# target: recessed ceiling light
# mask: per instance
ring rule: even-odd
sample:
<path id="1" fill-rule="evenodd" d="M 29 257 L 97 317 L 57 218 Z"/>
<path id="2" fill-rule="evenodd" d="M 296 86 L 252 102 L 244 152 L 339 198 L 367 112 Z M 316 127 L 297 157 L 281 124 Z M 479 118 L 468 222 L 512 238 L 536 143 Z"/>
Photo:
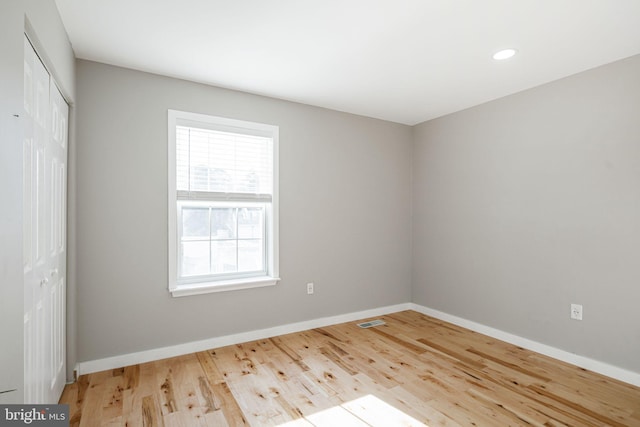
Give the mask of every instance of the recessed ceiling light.
<path id="1" fill-rule="evenodd" d="M 493 55 L 493 59 L 496 60 L 503 60 L 508 59 L 514 56 L 517 52 L 517 50 L 510 48 L 508 49 L 500 50 Z"/>

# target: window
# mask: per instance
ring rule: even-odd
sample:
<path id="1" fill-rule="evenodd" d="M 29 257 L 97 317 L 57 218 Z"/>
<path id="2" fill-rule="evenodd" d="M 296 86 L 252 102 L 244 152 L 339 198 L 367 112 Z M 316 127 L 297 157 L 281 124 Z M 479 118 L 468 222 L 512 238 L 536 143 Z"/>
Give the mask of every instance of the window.
<path id="1" fill-rule="evenodd" d="M 169 134 L 168 146 L 169 170 L 169 290 L 177 296 L 272 285 L 278 282 L 278 173 L 277 164 L 278 142 L 278 127 L 193 113 L 168 110 Z"/>

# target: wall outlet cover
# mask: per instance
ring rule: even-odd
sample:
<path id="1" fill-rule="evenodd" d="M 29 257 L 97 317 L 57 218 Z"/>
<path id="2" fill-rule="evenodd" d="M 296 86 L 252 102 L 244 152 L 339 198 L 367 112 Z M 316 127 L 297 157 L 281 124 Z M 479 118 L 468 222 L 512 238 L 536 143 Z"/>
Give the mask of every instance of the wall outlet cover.
<path id="1" fill-rule="evenodd" d="M 571 319 L 578 320 L 582 320 L 583 316 L 583 306 L 579 304 L 571 304 L 571 311 L 570 313 Z"/>

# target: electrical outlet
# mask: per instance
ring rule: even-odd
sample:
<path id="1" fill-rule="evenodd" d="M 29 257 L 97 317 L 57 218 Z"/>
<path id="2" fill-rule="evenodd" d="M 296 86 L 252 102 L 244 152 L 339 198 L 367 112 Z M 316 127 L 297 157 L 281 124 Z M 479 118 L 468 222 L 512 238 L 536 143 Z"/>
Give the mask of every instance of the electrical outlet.
<path id="1" fill-rule="evenodd" d="M 307 294 L 309 294 L 309 295 L 314 293 L 314 283 L 307 283 Z"/>
<path id="2" fill-rule="evenodd" d="M 582 320 L 583 318 L 583 306 L 579 304 L 571 304 L 571 319 L 578 320 Z"/>

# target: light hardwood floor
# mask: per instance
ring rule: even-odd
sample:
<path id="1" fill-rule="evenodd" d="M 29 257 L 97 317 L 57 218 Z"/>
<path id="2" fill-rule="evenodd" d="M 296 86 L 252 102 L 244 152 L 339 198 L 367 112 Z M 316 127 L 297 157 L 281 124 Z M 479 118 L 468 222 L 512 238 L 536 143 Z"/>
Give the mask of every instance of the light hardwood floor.
<path id="1" fill-rule="evenodd" d="M 70 404 L 71 426 L 234 426 L 238 425 L 325 426 L 337 427 L 350 426 L 640 426 L 640 389 L 412 311 L 405 311 L 381 317 L 387 325 L 366 329 L 358 328 L 355 322 L 311 330 L 83 376 L 66 387 L 60 402 Z"/>

